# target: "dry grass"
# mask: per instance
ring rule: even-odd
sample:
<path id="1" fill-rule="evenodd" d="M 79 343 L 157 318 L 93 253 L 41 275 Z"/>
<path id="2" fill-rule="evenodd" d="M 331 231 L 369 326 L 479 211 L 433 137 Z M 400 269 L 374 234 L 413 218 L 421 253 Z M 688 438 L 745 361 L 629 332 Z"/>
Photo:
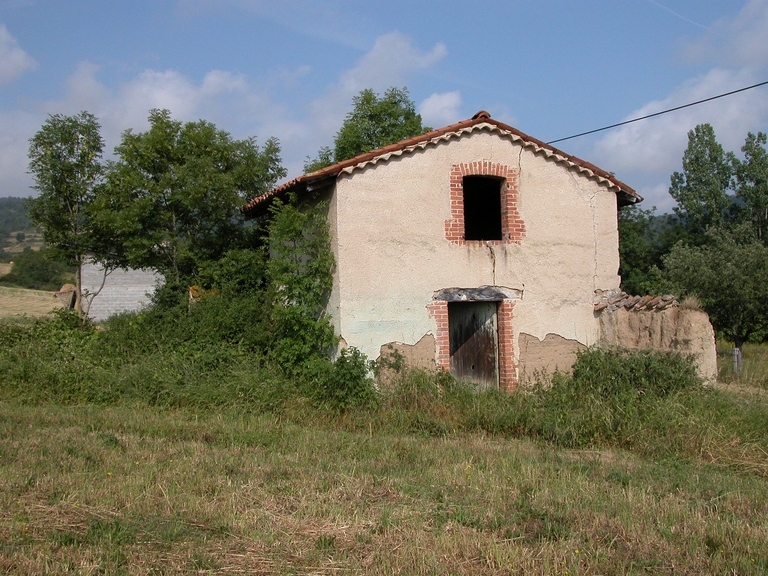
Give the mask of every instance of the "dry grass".
<path id="1" fill-rule="evenodd" d="M 51 313 L 55 308 L 60 307 L 60 303 L 56 299 L 53 292 L 8 287 L 0 286 L 0 318 L 6 318 L 24 315 L 32 317 L 37 317 L 46 315 Z"/>
<path id="2" fill-rule="evenodd" d="M 734 373 L 732 359 L 733 344 L 726 342 L 717 342 L 718 381 L 734 389 L 743 388 L 747 390 L 761 389 L 768 390 L 768 344 L 759 344 L 745 343 L 742 348 L 742 361 L 743 365 L 741 373 Z"/>
<path id="3" fill-rule="evenodd" d="M 13 264 L 0 262 L 0 276 L 7 274 L 11 271 L 12 265 Z"/>
<path id="4" fill-rule="evenodd" d="M 0 402 L 0 571 L 5 573 L 150 574 L 165 573 L 292 574 L 691 574 L 712 573 L 763 574 L 768 568 L 768 481 L 758 476 L 678 461 L 653 462 L 619 451 L 565 451 L 525 441 L 506 441 L 471 435 L 443 439 L 351 432 L 299 426 L 275 417 L 171 412 L 141 407 L 27 407 Z"/>
<path id="5" fill-rule="evenodd" d="M 10 254 L 23 252 L 26 248 L 30 248 L 32 250 L 39 250 L 43 248 L 44 244 L 42 234 L 25 231 L 26 237 L 23 242 L 16 242 L 13 244 L 4 248 L 5 252 Z M 15 240 L 15 236 L 16 232 L 13 232 L 9 237 Z"/>

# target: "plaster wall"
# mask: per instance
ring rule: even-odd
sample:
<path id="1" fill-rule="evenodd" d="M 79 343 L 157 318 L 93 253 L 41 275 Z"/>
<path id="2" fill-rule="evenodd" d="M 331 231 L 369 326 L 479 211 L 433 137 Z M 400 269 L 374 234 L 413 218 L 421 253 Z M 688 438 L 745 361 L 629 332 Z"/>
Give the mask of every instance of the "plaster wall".
<path id="1" fill-rule="evenodd" d="M 597 342 L 599 331 L 592 304 L 595 290 L 611 290 L 619 288 L 616 196 L 608 187 L 494 133 L 475 132 L 339 176 L 329 214 L 337 267 L 329 306 L 339 333 L 348 344 L 359 348 L 372 359 L 378 357 L 381 345 L 394 341 L 414 345 L 426 334 L 435 334 L 435 322 L 426 310 L 436 290 L 453 287 L 503 286 L 522 292 L 514 308 L 514 342 L 522 331 L 543 341 L 550 332 L 586 345 Z M 527 229 L 520 243 L 467 242 L 461 245 L 445 240 L 445 221 L 451 218 L 449 179 L 452 165 L 484 160 L 518 169 L 518 209 Z"/>

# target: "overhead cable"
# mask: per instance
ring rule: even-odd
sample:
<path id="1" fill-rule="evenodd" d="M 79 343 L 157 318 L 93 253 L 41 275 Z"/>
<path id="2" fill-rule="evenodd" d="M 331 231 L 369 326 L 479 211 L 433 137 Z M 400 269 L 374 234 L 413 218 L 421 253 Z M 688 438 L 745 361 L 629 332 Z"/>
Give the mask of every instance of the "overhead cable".
<path id="1" fill-rule="evenodd" d="M 547 144 L 552 144 L 576 138 L 628 124 L 661 115 L 721 98 L 768 84 L 768 80 L 754 85 L 742 88 L 718 95 L 672 108 L 662 111 L 625 121 L 585 132 L 547 142 Z"/>

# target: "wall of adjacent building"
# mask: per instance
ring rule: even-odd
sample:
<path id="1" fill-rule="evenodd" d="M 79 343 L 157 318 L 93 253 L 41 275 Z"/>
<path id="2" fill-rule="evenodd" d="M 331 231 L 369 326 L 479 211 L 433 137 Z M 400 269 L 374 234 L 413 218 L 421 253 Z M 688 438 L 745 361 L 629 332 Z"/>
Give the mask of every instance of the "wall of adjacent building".
<path id="1" fill-rule="evenodd" d="M 128 311 L 135 311 L 148 304 L 156 286 L 163 278 L 152 270 L 142 270 L 132 269 L 128 270 L 116 269 L 108 275 L 103 289 L 94 299 L 88 314 L 93 320 L 101 321 L 115 314 Z M 104 274 L 101 266 L 90 263 L 83 266 L 82 271 L 82 287 L 92 293 L 99 289 Z"/>

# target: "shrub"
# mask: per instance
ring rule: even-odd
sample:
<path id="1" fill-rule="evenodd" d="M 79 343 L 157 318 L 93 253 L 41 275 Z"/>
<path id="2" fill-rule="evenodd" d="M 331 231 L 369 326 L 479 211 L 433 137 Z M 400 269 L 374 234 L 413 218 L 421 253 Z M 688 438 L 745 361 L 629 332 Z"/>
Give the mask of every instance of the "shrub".
<path id="1" fill-rule="evenodd" d="M 49 253 L 44 250 L 36 251 L 26 250 L 15 257 L 11 272 L 3 276 L 0 280 L 2 284 L 18 286 L 24 288 L 43 290 L 58 290 L 64 283 L 72 280 L 74 271 L 66 263 L 49 258 Z"/>
<path id="2" fill-rule="evenodd" d="M 365 355 L 356 348 L 352 347 L 342 350 L 338 358 L 332 363 L 325 363 L 320 359 L 310 364 L 307 371 L 310 380 L 314 386 L 314 395 L 320 404 L 337 411 L 341 411 L 351 408 L 371 408 L 377 405 L 378 397 L 377 391 L 372 377 L 373 363 L 368 361 Z"/>

